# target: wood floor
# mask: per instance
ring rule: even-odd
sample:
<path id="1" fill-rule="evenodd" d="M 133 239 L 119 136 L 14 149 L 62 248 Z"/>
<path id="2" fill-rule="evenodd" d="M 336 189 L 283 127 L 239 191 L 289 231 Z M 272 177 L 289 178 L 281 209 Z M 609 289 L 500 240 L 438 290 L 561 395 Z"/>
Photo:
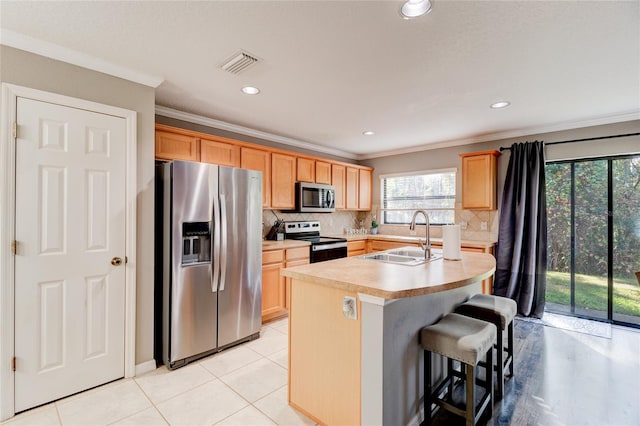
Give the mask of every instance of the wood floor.
<path id="1" fill-rule="evenodd" d="M 505 397 L 494 405 L 494 417 L 488 420 L 487 425 L 542 425 L 546 426 L 561 425 L 573 426 L 594 425 L 640 425 L 640 331 L 614 326 L 610 339 L 549 327 L 538 323 L 515 319 L 514 339 L 515 376 L 507 381 L 505 388 Z M 435 425 L 455 425 L 464 424 L 464 420 L 440 409 L 434 421 Z"/>

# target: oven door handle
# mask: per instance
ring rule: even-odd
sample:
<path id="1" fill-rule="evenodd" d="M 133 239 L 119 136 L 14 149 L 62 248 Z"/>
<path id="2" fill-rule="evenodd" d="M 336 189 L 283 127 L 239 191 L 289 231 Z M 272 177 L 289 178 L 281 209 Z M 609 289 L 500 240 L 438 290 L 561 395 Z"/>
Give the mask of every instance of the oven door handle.
<path id="1" fill-rule="evenodd" d="M 347 242 L 341 242 L 339 243 L 332 243 L 324 244 L 312 245 L 311 247 L 312 251 L 317 251 L 334 249 L 339 248 L 347 247 Z"/>

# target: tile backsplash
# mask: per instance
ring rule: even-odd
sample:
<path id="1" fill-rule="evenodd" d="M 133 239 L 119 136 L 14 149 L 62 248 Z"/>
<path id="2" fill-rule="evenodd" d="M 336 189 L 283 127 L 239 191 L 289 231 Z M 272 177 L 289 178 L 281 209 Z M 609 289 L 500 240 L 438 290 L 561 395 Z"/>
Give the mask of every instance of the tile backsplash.
<path id="1" fill-rule="evenodd" d="M 322 235 L 339 235 L 345 233 L 345 229 L 356 228 L 363 228 L 370 229 L 371 221 L 374 215 L 379 223 L 380 214 L 376 214 L 378 207 L 374 205 L 372 212 L 342 211 L 337 211 L 333 213 L 286 213 L 275 210 L 263 210 L 263 235 L 267 234 L 277 217 L 286 221 L 315 220 L 320 221 Z M 490 241 L 497 241 L 499 216 L 498 211 L 483 211 L 465 210 L 457 203 L 455 213 L 455 224 L 461 224 L 466 221 L 466 229 L 461 229 L 461 237 L 465 240 Z M 410 236 L 409 225 L 388 225 L 380 224 L 378 233 L 384 235 L 397 235 Z M 430 235 L 437 238 L 442 236 L 441 226 L 431 226 Z M 424 226 L 420 226 L 415 228 L 418 236 L 424 237 L 425 233 Z M 487 230 L 482 230 L 482 222 L 487 222 Z"/>
<path id="2" fill-rule="evenodd" d="M 462 225 L 466 221 L 466 227 L 461 225 L 461 238 L 464 240 L 489 241 L 497 241 L 498 235 L 498 230 L 499 214 L 498 210 L 488 211 L 462 210 L 460 203 L 456 203 L 455 214 L 455 223 Z M 410 236 L 409 225 L 388 225 L 380 224 L 378 233 L 385 235 L 397 235 Z M 378 210 L 378 206 L 374 205 L 371 212 L 359 212 L 358 220 L 364 220 L 364 223 L 370 225 L 373 216 Z M 438 238 L 442 237 L 442 231 L 440 226 L 430 226 L 430 236 Z M 425 233 L 424 226 L 416 226 L 416 235 L 424 237 Z M 486 230 L 482 228 L 482 222 L 486 222 Z M 376 217 L 378 222 L 380 222 L 380 217 L 379 213 Z"/>
<path id="3" fill-rule="evenodd" d="M 263 235 L 266 235 L 269 230 L 274 223 L 277 217 L 285 221 L 292 221 L 315 220 L 320 221 L 321 231 L 323 235 L 338 235 L 343 234 L 345 228 L 360 228 L 359 222 L 360 218 L 359 212 L 353 211 L 337 211 L 333 213 L 286 213 L 275 210 L 265 210 L 263 212 Z M 363 222 L 362 227 L 370 227 L 370 222 Z"/>

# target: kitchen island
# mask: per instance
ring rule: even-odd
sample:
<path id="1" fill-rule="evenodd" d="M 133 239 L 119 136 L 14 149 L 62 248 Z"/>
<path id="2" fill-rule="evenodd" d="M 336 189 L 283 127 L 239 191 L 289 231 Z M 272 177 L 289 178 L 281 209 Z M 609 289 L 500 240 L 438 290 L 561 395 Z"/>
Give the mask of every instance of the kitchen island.
<path id="1" fill-rule="evenodd" d="M 353 257 L 283 269 L 282 275 L 291 278 L 289 322 L 289 404 L 322 424 L 406 425 L 420 423 L 422 390 L 422 351 L 418 343 L 419 330 L 452 311 L 455 306 L 481 290 L 480 282 L 494 273 L 495 257 L 484 253 L 463 253 L 461 261 L 438 260 L 417 266 L 400 265 Z M 355 305 L 355 316 L 350 308 L 350 304 Z"/>

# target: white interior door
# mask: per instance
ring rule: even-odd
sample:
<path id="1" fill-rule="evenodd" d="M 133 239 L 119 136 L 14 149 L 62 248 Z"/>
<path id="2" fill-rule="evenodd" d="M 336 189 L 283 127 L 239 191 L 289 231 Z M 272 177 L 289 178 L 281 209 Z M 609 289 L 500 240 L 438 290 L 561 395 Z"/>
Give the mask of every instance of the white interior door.
<path id="1" fill-rule="evenodd" d="M 124 376 L 125 298 L 125 163 L 126 120 L 119 117 L 23 98 L 17 98 L 18 138 L 16 142 L 16 225 L 17 254 L 15 258 L 15 353 L 17 364 L 15 375 L 15 412 L 21 411 L 107 382 Z M 122 258 L 121 265 L 112 265 L 112 259 Z"/>

